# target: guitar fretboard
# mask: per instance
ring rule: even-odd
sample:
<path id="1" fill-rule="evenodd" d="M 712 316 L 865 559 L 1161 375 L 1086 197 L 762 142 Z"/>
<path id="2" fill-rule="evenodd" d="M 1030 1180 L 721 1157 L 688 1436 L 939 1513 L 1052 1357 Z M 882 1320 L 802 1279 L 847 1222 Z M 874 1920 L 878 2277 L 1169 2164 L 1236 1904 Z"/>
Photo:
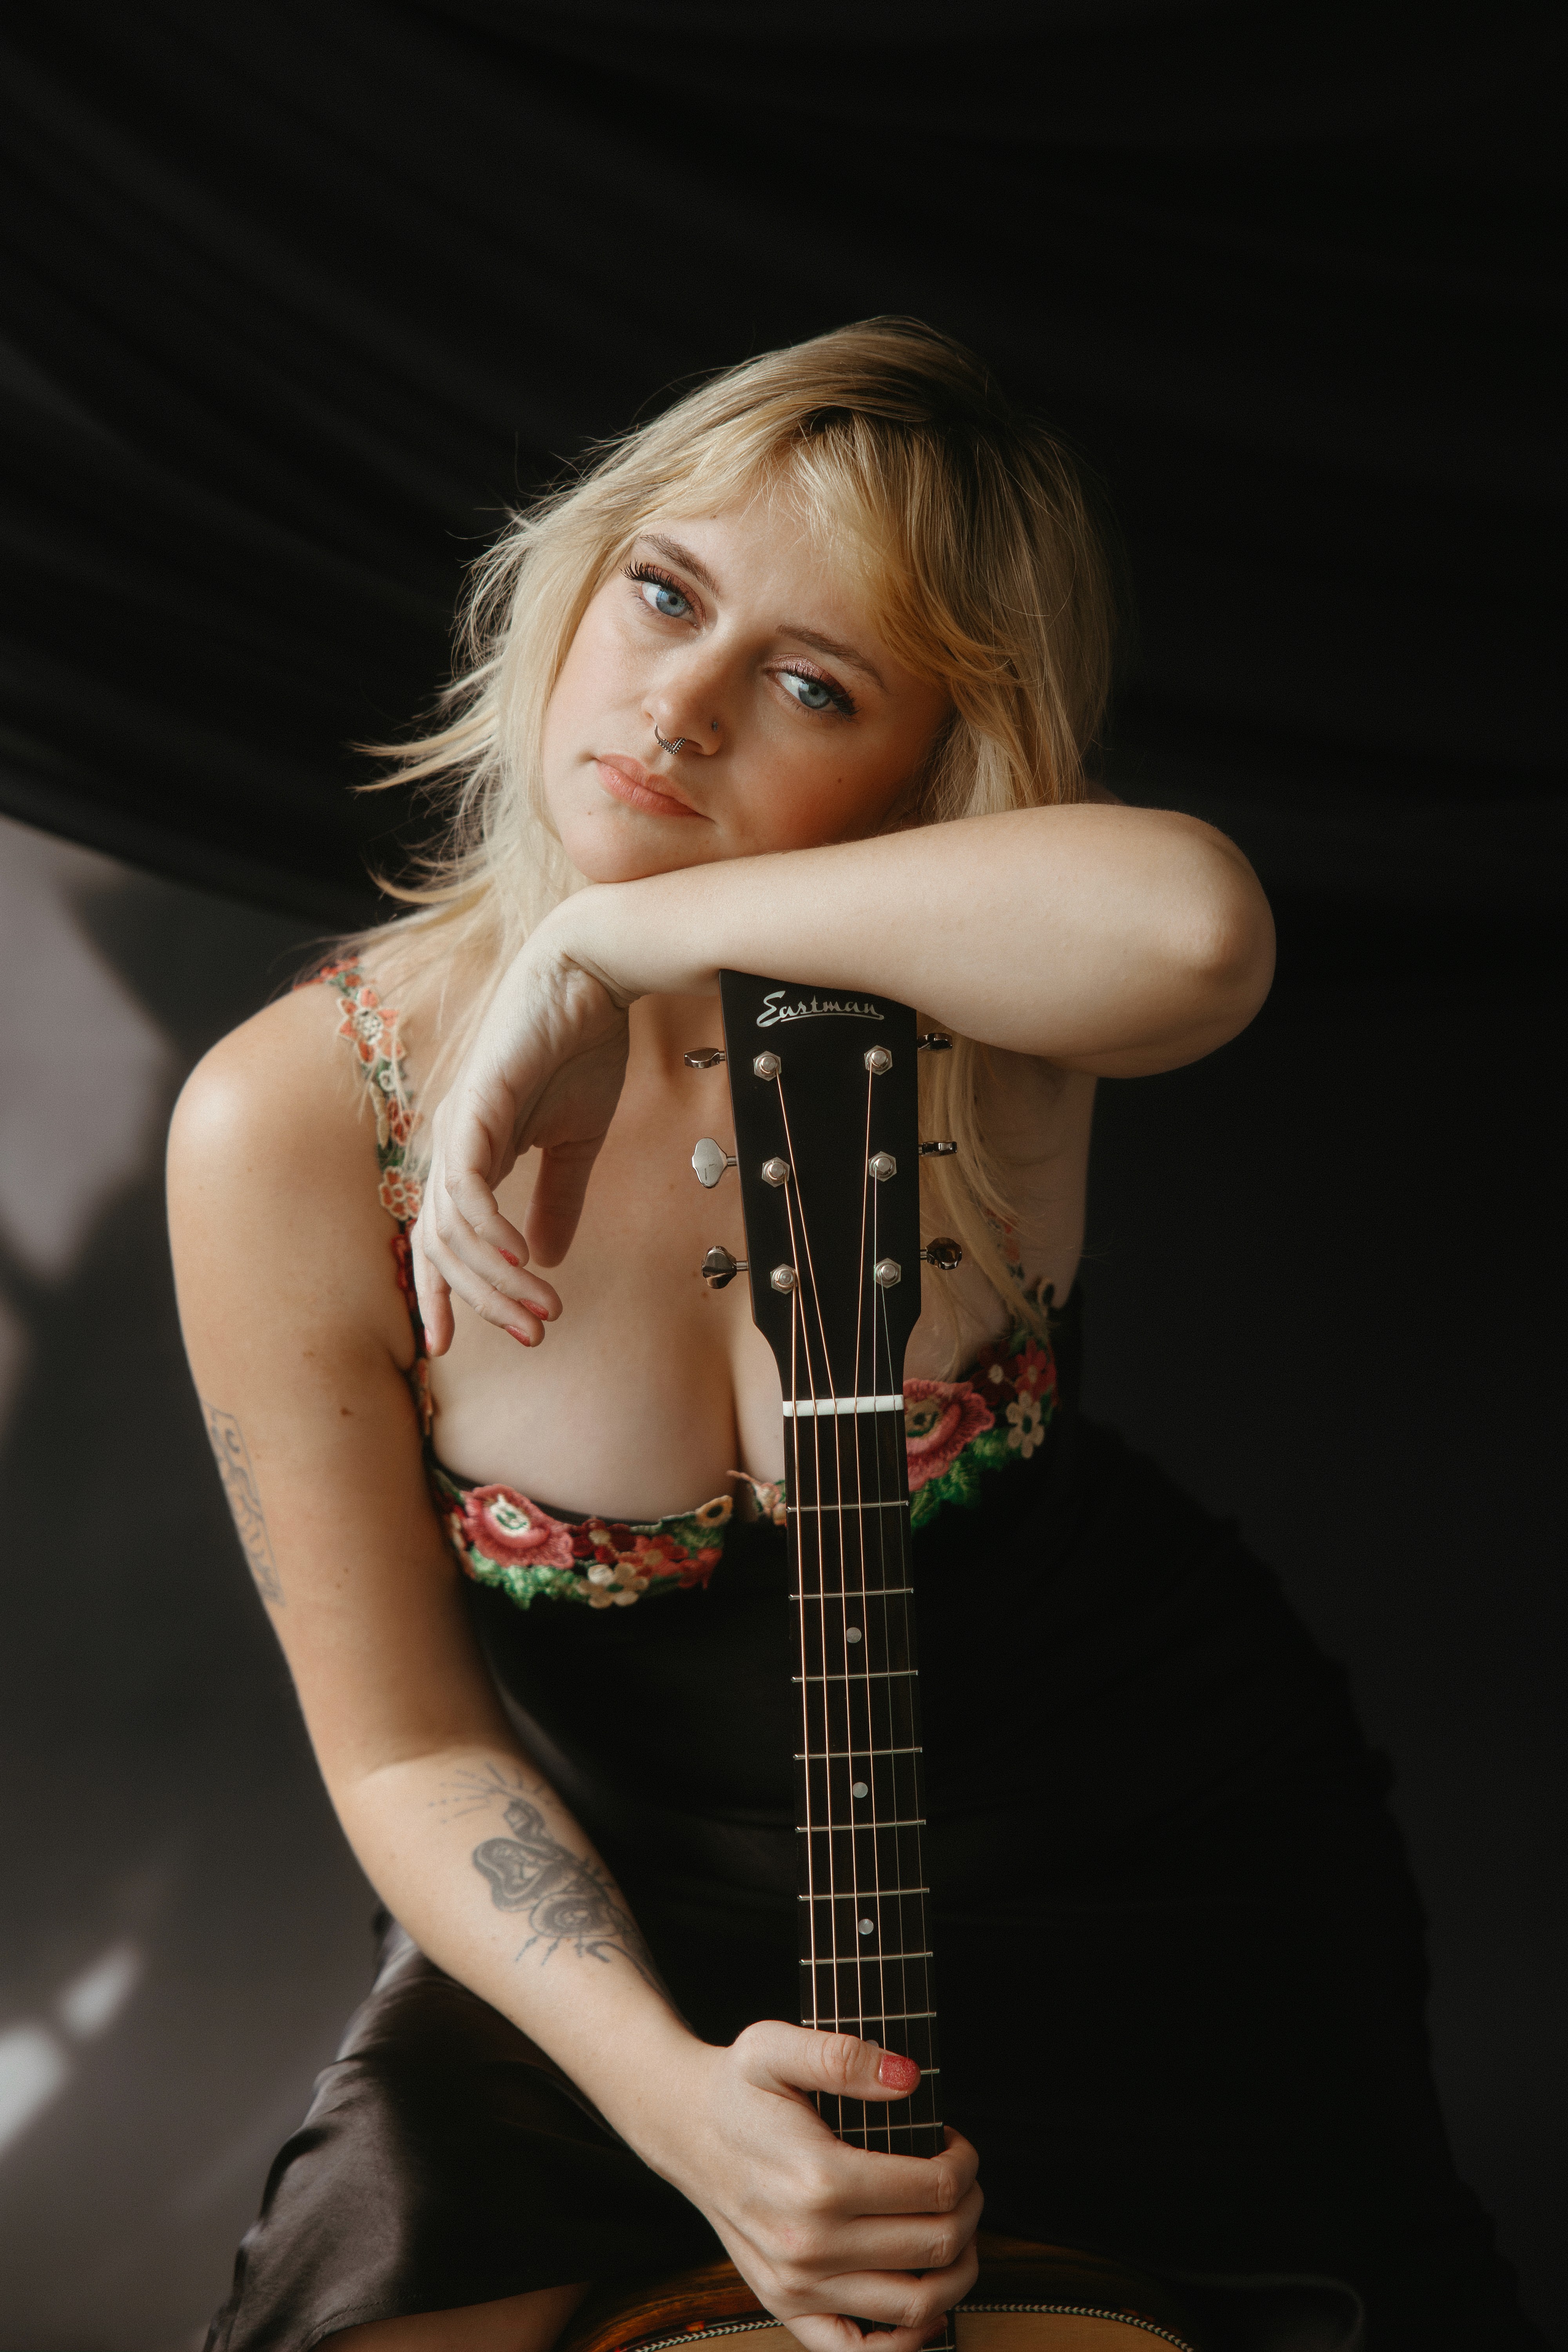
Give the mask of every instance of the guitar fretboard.
<path id="1" fill-rule="evenodd" d="M 922 2070 L 917 2091 L 891 2107 L 836 2098 L 819 2103 L 832 2129 L 854 2145 L 927 2156 L 942 2147 L 939 2064 L 923 1850 L 923 1793 L 902 1401 L 869 1394 L 849 1402 L 851 1410 L 797 1412 L 786 1423 L 795 1667 L 803 1730 L 796 1769 L 803 2023 L 860 2034 L 913 2060 Z"/>

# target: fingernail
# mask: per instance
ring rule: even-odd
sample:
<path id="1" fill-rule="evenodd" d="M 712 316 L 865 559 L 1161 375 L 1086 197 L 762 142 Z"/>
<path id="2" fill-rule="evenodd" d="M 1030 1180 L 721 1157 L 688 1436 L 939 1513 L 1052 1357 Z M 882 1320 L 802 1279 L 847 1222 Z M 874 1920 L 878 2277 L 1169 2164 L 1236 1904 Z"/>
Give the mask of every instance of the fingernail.
<path id="1" fill-rule="evenodd" d="M 503 1327 L 512 1338 L 525 1347 L 531 1347 L 535 1343 L 521 1328 L 513 1326 Z"/>
<path id="2" fill-rule="evenodd" d="M 517 1255 L 505 1248 L 500 1248 L 499 1253 L 509 1265 L 515 1268 L 520 1268 L 521 1261 Z"/>
<path id="3" fill-rule="evenodd" d="M 878 2072 L 879 2083 L 905 2095 L 913 2091 L 920 2079 L 920 2068 L 911 2059 L 888 2052 L 882 2056 Z"/>

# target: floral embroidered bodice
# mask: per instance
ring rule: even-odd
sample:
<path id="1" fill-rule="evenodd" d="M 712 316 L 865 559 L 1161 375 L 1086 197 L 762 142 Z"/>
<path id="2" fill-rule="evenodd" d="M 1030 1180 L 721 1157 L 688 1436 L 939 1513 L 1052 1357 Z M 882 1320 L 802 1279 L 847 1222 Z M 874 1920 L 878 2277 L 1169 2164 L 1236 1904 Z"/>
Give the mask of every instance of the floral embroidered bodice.
<path id="1" fill-rule="evenodd" d="M 705 1587 L 721 1559 L 735 1499 L 724 1494 L 689 1510 L 646 1522 L 556 1517 L 518 1491 L 500 1485 L 472 1486 L 448 1471 L 433 1454 L 427 1357 L 412 1274 L 409 1229 L 419 1212 L 422 1188 L 410 1151 L 420 1117 L 408 1104 L 397 1012 L 382 1003 L 358 966 L 348 961 L 323 967 L 313 977 L 336 990 L 344 1008 L 339 1030 L 356 1054 L 375 1112 L 380 1199 L 395 1226 L 392 1245 L 415 1336 L 415 1360 L 407 1375 L 425 1438 L 426 1470 L 437 1508 L 464 1571 L 475 1581 L 498 1587 L 521 1608 L 544 1596 L 574 1600 L 598 1610 L 631 1605 L 643 1596 Z M 912 1525 L 918 1529 L 947 1505 L 975 1505 L 988 1474 L 1032 1455 L 1044 1439 L 1058 1405 L 1057 1368 L 1051 1351 L 1020 1324 L 1010 1336 L 984 1349 L 961 1381 L 906 1380 L 903 1388 Z M 750 1487 L 762 1514 L 782 1526 L 788 1511 L 785 1487 L 735 1472 L 735 1483 Z"/>

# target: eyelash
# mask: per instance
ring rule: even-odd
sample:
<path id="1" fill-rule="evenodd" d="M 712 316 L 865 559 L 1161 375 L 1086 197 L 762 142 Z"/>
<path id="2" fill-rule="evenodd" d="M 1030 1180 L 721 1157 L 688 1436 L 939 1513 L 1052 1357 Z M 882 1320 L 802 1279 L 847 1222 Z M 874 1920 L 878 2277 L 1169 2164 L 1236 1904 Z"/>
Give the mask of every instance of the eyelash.
<path id="1" fill-rule="evenodd" d="M 789 674 L 800 677 L 824 688 L 829 695 L 832 707 L 840 716 L 847 718 L 857 715 L 858 707 L 851 695 L 830 677 L 809 664 L 796 663 L 788 666 Z M 690 604 L 693 601 L 679 581 L 658 566 L 641 561 L 634 561 L 626 565 L 624 577 L 636 583 L 656 583 L 679 595 Z"/>

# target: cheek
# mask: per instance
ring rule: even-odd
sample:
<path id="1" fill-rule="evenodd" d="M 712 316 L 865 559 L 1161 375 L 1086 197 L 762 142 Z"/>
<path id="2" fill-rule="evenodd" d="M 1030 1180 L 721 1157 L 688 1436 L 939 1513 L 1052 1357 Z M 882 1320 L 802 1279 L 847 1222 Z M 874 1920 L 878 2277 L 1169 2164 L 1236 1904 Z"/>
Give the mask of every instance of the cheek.
<path id="1" fill-rule="evenodd" d="M 795 789 L 779 793 L 765 820 L 778 849 L 800 847 L 862 837 L 878 830 L 903 789 L 904 766 L 888 773 L 880 761 L 867 768 L 841 756 L 805 763 L 795 780 Z"/>

